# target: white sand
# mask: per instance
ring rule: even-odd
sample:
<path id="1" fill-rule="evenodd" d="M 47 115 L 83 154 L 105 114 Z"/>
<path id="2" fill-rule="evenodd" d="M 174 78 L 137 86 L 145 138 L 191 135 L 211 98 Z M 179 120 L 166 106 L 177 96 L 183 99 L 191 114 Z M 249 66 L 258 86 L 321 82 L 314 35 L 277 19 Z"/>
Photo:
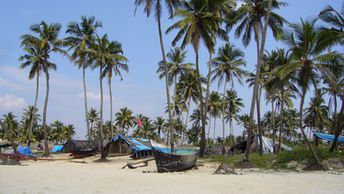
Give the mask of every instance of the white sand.
<path id="1" fill-rule="evenodd" d="M 344 173 L 318 172 L 304 173 L 264 171 L 237 171 L 243 175 L 212 175 L 217 166 L 214 164 L 206 164 L 198 169 L 180 173 L 166 173 L 160 174 L 156 172 L 154 161 L 150 162 L 149 166 L 136 169 L 121 169 L 129 157 L 112 158 L 110 163 L 95 163 L 91 161 L 97 158 L 91 158 L 84 160 L 88 163 L 76 163 L 69 161 L 27 161 L 23 162 L 23 166 L 0 166 L 0 193 L 122 193 L 188 193 L 199 194 L 203 193 L 207 194 L 216 193 L 319 193 L 344 193 Z M 148 171 L 151 173 L 145 173 L 142 171 Z"/>

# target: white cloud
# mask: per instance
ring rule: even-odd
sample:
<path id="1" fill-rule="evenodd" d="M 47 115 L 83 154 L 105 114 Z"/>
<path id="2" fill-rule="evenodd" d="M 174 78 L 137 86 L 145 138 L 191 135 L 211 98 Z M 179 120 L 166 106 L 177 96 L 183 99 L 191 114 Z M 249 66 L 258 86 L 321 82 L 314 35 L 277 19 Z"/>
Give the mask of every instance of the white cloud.
<path id="1" fill-rule="evenodd" d="M 23 98 L 17 97 L 13 95 L 5 94 L 7 95 L 1 96 L 0 97 L 0 109 L 7 111 L 12 111 L 21 108 L 23 108 L 26 104 L 25 100 Z"/>
<path id="2" fill-rule="evenodd" d="M 244 3 L 243 1 L 237 1 L 236 4 L 236 9 L 240 8 Z"/>
<path id="3" fill-rule="evenodd" d="M 96 101 L 100 101 L 100 93 L 87 92 L 87 100 Z M 103 97 L 104 101 L 108 101 L 110 99 L 108 95 L 104 95 L 103 93 Z M 83 99 L 84 97 L 84 93 L 80 93 L 79 95 L 78 93 L 78 97 Z"/>

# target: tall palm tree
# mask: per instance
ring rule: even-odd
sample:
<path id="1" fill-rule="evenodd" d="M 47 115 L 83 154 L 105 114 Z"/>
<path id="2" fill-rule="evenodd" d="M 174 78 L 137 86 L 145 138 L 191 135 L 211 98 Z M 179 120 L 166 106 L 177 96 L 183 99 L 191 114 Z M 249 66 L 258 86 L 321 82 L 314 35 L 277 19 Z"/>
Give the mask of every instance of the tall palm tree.
<path id="1" fill-rule="evenodd" d="M 120 111 L 115 114 L 116 119 L 115 120 L 115 125 L 119 127 L 119 129 L 120 133 L 124 134 L 124 135 L 128 133 L 129 128 L 133 126 L 134 124 L 134 118 L 132 110 L 131 110 L 126 107 L 122 108 L 121 107 Z"/>
<path id="2" fill-rule="evenodd" d="M 251 39 L 252 33 L 254 34 L 254 38 L 256 42 L 257 56 L 257 66 L 255 75 L 256 75 L 255 83 L 253 88 L 253 92 L 250 111 L 250 119 L 251 129 L 253 129 L 253 120 L 255 104 L 258 98 L 258 90 L 262 60 L 265 44 L 266 34 L 268 26 L 272 31 L 275 38 L 281 33 L 282 25 L 286 22 L 284 18 L 280 16 L 276 13 L 271 10 L 273 9 L 277 9 L 281 6 L 285 6 L 286 3 L 279 2 L 276 0 L 245 0 L 244 3 L 237 11 L 234 15 L 234 17 L 229 18 L 227 28 L 232 28 L 235 24 L 239 23 L 235 31 L 235 35 L 239 38 L 242 34 L 242 41 L 245 47 L 249 44 Z M 247 147 L 249 147 L 251 143 L 251 130 L 248 130 L 248 136 Z M 245 160 L 249 161 L 249 155 L 250 151 L 248 148 L 245 156 Z M 263 20 L 265 22 L 263 25 Z"/>
<path id="3" fill-rule="evenodd" d="M 341 56 L 334 52 L 326 52 L 327 47 L 324 41 L 321 37 L 319 28 L 315 26 L 316 20 L 308 21 L 303 21 L 301 18 L 301 24 L 291 24 L 292 31 L 286 31 L 283 36 L 284 42 L 289 46 L 292 53 L 292 61 L 282 69 L 279 73 L 281 77 L 285 77 L 291 73 L 296 73 L 296 83 L 299 87 L 301 100 L 300 105 L 300 128 L 305 142 L 308 146 L 312 153 L 316 161 L 316 163 L 321 164 L 312 146 L 309 142 L 303 128 L 303 109 L 305 97 L 307 92 L 312 84 L 316 89 L 319 76 L 320 75 L 316 72 L 320 72 L 324 79 L 332 83 L 332 78 L 331 73 L 327 67 L 327 62 Z"/>
<path id="4" fill-rule="evenodd" d="M 208 111 L 210 116 L 212 116 L 214 121 L 213 136 L 213 140 L 215 140 L 216 120 L 219 116 L 221 112 L 222 109 L 223 111 L 223 102 L 222 102 L 220 94 L 218 92 L 214 92 L 214 91 L 210 94 L 209 101 L 207 111 Z M 210 129 L 208 132 L 208 140 L 210 136 Z M 209 130 L 210 128 L 210 121 L 209 123 Z"/>
<path id="5" fill-rule="evenodd" d="M 200 77 L 199 62 L 199 54 L 200 42 L 203 41 L 210 54 L 213 53 L 214 48 L 216 41 L 215 42 L 216 35 L 220 35 L 222 30 L 220 25 L 223 20 L 220 16 L 220 11 L 229 3 L 226 1 L 204 0 L 191 0 L 183 3 L 183 8 L 176 11 L 175 16 L 181 18 L 181 19 L 168 28 L 166 32 L 168 33 L 175 29 L 179 29 L 179 31 L 174 39 L 173 39 L 172 43 L 173 47 L 179 40 L 182 40 L 181 48 L 185 48 L 186 44 L 191 44 L 194 49 L 195 53 L 195 61 L 197 76 Z M 198 89 L 200 96 L 200 111 L 202 119 L 201 120 L 201 146 L 200 155 L 203 156 L 205 148 L 205 134 L 206 104 L 203 99 L 201 83 L 200 80 L 198 84 Z M 206 96 L 206 101 L 207 103 L 207 94 Z"/>
<path id="6" fill-rule="evenodd" d="M 39 76 L 43 73 L 43 69 L 42 65 L 44 61 L 44 58 L 42 50 L 40 49 L 38 45 L 25 45 L 22 41 L 22 45 L 26 54 L 25 54 L 18 59 L 23 62 L 20 66 L 21 69 L 31 66 L 31 68 L 29 72 L 29 79 L 33 79 L 36 75 L 36 87 L 35 98 L 33 107 L 35 108 L 37 107 L 37 103 L 39 87 Z M 31 117 L 30 123 L 27 127 L 28 135 L 28 140 L 27 144 L 29 148 L 30 147 L 32 130 L 35 118 L 33 114 L 33 117 Z"/>
<path id="7" fill-rule="evenodd" d="M 103 132 L 103 86 L 102 81 L 104 77 L 103 75 L 103 71 L 105 67 L 105 65 L 114 61 L 115 60 L 115 56 L 111 51 L 109 48 L 111 43 L 108 39 L 107 34 L 106 34 L 101 37 L 97 36 L 95 43 L 91 45 L 91 49 L 88 50 L 92 58 L 95 63 L 95 68 L 99 68 L 99 72 L 100 94 L 100 109 L 99 114 L 100 112 L 99 129 L 100 140 L 101 154 L 101 159 L 105 159 L 106 157 L 103 148 L 104 147 L 103 142 L 104 135 Z"/>
<path id="8" fill-rule="evenodd" d="M 229 133 L 230 131 L 229 135 L 234 138 L 234 143 L 235 141 L 235 136 L 233 126 L 233 119 L 237 121 L 238 121 L 238 114 L 241 110 L 241 108 L 244 108 L 243 100 L 239 97 L 238 96 L 236 91 L 234 90 L 227 90 L 224 96 L 223 95 L 223 100 L 225 101 L 224 105 L 225 109 L 225 114 L 224 112 L 225 118 L 228 122 L 229 121 L 230 128 Z M 223 135 L 223 139 L 225 136 L 226 135 Z"/>
<path id="9" fill-rule="evenodd" d="M 14 117 L 13 113 L 9 112 L 8 114 L 4 114 L 3 117 L 1 124 L 2 122 L 2 128 L 4 132 L 4 139 L 6 139 L 10 141 L 12 145 L 14 152 L 14 153 L 18 153 L 17 152 L 16 146 L 17 147 L 15 143 L 15 138 L 17 137 L 18 133 L 18 123 L 15 116 Z"/>
<path id="10" fill-rule="evenodd" d="M 93 136 L 94 129 L 95 125 L 99 120 L 99 114 L 96 109 L 92 108 L 91 107 L 88 111 L 86 118 L 90 124 L 90 133 L 88 134 L 88 138 L 91 142 L 92 141 L 94 137 Z"/>
<path id="11" fill-rule="evenodd" d="M 119 80 L 123 80 L 123 78 L 121 70 L 122 70 L 127 73 L 129 71 L 127 63 L 128 62 L 127 58 L 123 56 L 123 52 L 121 44 L 119 42 L 113 41 L 108 46 L 108 51 L 111 58 L 106 64 L 103 70 L 103 77 L 107 76 L 108 80 L 109 87 L 110 101 L 110 123 L 114 123 L 112 121 L 113 116 L 112 115 L 112 89 L 111 82 L 113 73 L 121 79 Z M 113 125 L 110 125 L 110 133 L 112 137 L 113 135 Z"/>
<path id="12" fill-rule="evenodd" d="M 65 38 L 66 43 L 70 47 L 68 48 L 73 50 L 73 53 L 71 55 L 71 59 L 78 67 L 82 69 L 83 73 L 83 79 L 84 101 L 85 117 L 86 119 L 88 111 L 87 100 L 86 74 L 86 70 L 91 64 L 89 53 L 86 52 L 91 46 L 95 40 L 96 30 L 102 26 L 101 22 L 96 20 L 95 17 L 88 17 L 82 16 L 81 19 L 82 20 L 80 24 L 76 22 L 72 22 L 68 24 L 67 28 L 66 33 L 70 35 L 69 37 Z M 90 142 L 91 140 L 89 120 L 85 119 L 89 140 Z"/>
<path id="13" fill-rule="evenodd" d="M 38 47 L 43 56 L 42 70 L 45 74 L 46 82 L 46 93 L 43 110 L 43 127 L 42 125 L 44 135 L 45 155 L 49 155 L 48 139 L 47 138 L 48 136 L 46 128 L 47 127 L 46 120 L 46 115 L 48 103 L 49 91 L 49 76 L 50 78 L 49 70 L 53 69 L 54 70 L 56 69 L 56 65 L 48 60 L 53 52 L 65 53 L 61 48 L 63 45 L 63 41 L 58 38 L 59 33 L 62 25 L 56 23 L 48 24 L 43 21 L 39 24 L 35 24 L 30 27 L 30 30 L 34 33 L 38 35 L 36 36 L 30 34 L 26 34 L 22 36 L 22 44 L 26 47 Z"/>
<path id="14" fill-rule="evenodd" d="M 240 83 L 242 83 L 242 79 L 247 73 L 246 71 L 241 68 L 245 66 L 245 62 L 243 58 L 244 57 L 244 53 L 229 43 L 226 43 L 225 45 L 218 50 L 218 56 L 214 58 L 211 62 L 212 67 L 213 65 L 213 69 L 211 72 L 212 76 L 212 81 L 215 81 L 217 78 L 219 87 L 224 81 L 223 94 L 224 96 L 227 89 L 227 83 L 230 83 L 233 89 L 235 78 Z M 223 136 L 223 140 L 225 137 L 225 124 L 224 120 L 225 114 L 225 106 L 223 106 L 222 114 Z"/>
<path id="15" fill-rule="evenodd" d="M 170 103 L 170 93 L 168 85 L 169 81 L 168 67 L 166 61 L 165 50 L 163 41 L 161 23 L 162 9 L 162 5 L 163 0 L 135 0 L 135 4 L 137 7 L 140 6 L 144 6 L 144 11 L 147 15 L 148 18 L 154 8 L 156 19 L 158 24 L 158 28 L 160 44 L 163 64 L 165 64 L 165 84 L 167 103 L 168 107 L 169 125 L 169 130 L 171 134 L 172 132 L 172 117 L 171 108 L 169 107 Z M 177 0 L 164 0 L 165 3 L 169 12 L 169 17 L 171 18 L 173 17 L 175 8 L 179 6 L 181 1 Z M 171 144 L 172 150 L 174 146 L 173 143 L 172 135 L 170 140 Z"/>
<path id="16" fill-rule="evenodd" d="M 291 98 L 295 98 L 294 92 L 299 92 L 293 82 L 291 81 L 296 79 L 292 76 L 294 75 L 289 75 L 282 78 L 278 76 L 278 71 L 286 66 L 290 61 L 290 52 L 287 52 L 283 49 L 277 49 L 279 50 L 273 51 L 265 57 L 269 66 L 273 66 L 275 68 L 266 74 L 269 74 L 267 82 L 265 85 L 266 90 L 270 93 L 270 97 L 273 102 L 277 101 L 277 106 L 280 105 L 280 128 L 279 137 L 278 152 L 280 151 L 281 145 L 281 141 L 282 141 L 281 137 L 284 121 L 284 106 L 285 104 L 290 107 L 292 107 Z M 272 134 L 275 135 L 275 132 Z"/>
<path id="17" fill-rule="evenodd" d="M 168 61 L 166 62 L 168 67 L 169 79 L 169 83 L 170 85 L 174 83 L 174 92 L 173 96 L 175 100 L 176 99 L 177 91 L 177 84 L 179 80 L 180 76 L 184 75 L 189 71 L 192 69 L 193 64 L 191 63 L 184 63 L 185 59 L 187 55 L 187 51 L 185 51 L 182 49 L 178 47 L 173 47 L 175 48 L 171 49 L 169 53 L 167 53 L 167 57 Z M 165 75 L 165 66 L 166 65 L 161 62 L 158 68 L 157 73 L 159 73 L 159 78 L 161 79 L 166 76 Z"/>

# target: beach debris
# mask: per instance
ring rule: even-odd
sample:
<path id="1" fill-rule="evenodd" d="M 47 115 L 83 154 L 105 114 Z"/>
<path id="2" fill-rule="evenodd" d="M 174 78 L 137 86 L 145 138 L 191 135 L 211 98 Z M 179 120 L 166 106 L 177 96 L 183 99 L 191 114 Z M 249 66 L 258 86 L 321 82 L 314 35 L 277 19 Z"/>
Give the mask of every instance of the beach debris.
<path id="1" fill-rule="evenodd" d="M 235 171 L 234 167 L 224 163 L 221 163 L 214 173 L 215 174 L 233 174 L 237 175 L 237 173 Z"/>
<path id="2" fill-rule="evenodd" d="M 148 162 L 151 161 L 155 160 L 153 159 L 155 158 L 151 158 L 137 162 L 132 163 L 130 162 L 129 162 L 124 166 L 121 168 L 123 169 L 127 167 L 130 169 L 136 169 L 136 168 L 148 166 Z M 138 164 L 142 164 L 143 165 L 138 165 Z"/>

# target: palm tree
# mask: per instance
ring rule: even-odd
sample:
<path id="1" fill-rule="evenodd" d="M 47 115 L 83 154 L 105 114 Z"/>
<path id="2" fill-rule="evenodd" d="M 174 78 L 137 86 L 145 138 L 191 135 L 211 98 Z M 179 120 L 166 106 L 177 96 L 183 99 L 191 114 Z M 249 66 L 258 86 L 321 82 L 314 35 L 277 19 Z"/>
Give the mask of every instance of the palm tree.
<path id="1" fill-rule="evenodd" d="M 158 137 L 161 138 L 160 133 L 161 135 L 161 131 L 164 131 L 164 129 L 166 126 L 165 119 L 164 119 L 161 117 L 155 117 L 157 118 L 153 121 L 153 125 L 155 129 L 156 129 L 158 133 Z"/>
<path id="2" fill-rule="evenodd" d="M 63 45 L 63 41 L 59 40 L 58 37 L 61 28 L 61 24 L 53 23 L 49 25 L 43 21 L 39 24 L 35 24 L 30 27 L 30 30 L 39 36 L 35 36 L 30 34 L 26 34 L 22 36 L 22 44 L 26 47 L 37 47 L 41 50 L 43 58 L 42 69 L 45 74 L 46 80 L 46 93 L 44 105 L 43 110 L 43 127 L 42 125 L 44 135 L 45 155 L 49 155 L 48 139 L 47 138 L 48 136 L 46 128 L 47 127 L 46 122 L 46 115 L 48 102 L 49 92 L 49 70 L 51 69 L 55 70 L 57 65 L 49 61 L 52 52 L 56 52 L 65 53 L 60 49 Z"/>
<path id="3" fill-rule="evenodd" d="M 237 121 L 238 121 L 238 114 L 241 110 L 241 108 L 244 108 L 243 100 L 242 99 L 238 97 L 237 92 L 234 90 L 227 90 L 224 96 L 223 95 L 223 100 L 225 101 L 224 105 L 225 109 L 225 113 L 224 114 L 227 121 L 229 121 L 230 127 L 230 131 L 229 135 L 234 138 L 234 143 L 235 141 L 235 136 L 233 128 L 233 119 Z M 225 138 L 225 135 L 223 135 L 223 138 Z"/>
<path id="4" fill-rule="evenodd" d="M 213 69 L 211 72 L 212 76 L 212 81 L 214 81 L 218 78 L 218 84 L 219 86 L 224 82 L 223 94 L 224 96 L 227 89 L 226 84 L 230 83 L 233 89 L 234 85 L 234 79 L 237 79 L 239 83 L 242 83 L 242 79 L 247 73 L 246 71 L 242 69 L 242 66 L 245 66 L 245 62 L 243 58 L 244 57 L 244 53 L 229 43 L 226 43 L 225 45 L 218 50 L 218 56 L 211 61 L 212 67 L 213 65 Z M 225 124 L 224 120 L 225 106 L 223 106 L 222 114 L 223 136 L 223 140 L 225 137 Z"/>
<path id="5" fill-rule="evenodd" d="M 185 48 L 186 45 L 190 43 L 193 47 L 195 52 L 195 61 L 197 76 L 200 77 L 199 62 L 199 54 L 200 42 L 203 41 L 210 54 L 213 53 L 215 42 L 216 35 L 220 35 L 223 30 L 222 30 L 220 25 L 222 21 L 220 11 L 227 7 L 229 1 L 201 0 L 192 0 L 183 3 L 183 8 L 176 11 L 175 16 L 182 18 L 167 29 L 166 33 L 168 33 L 175 29 L 180 29 L 176 36 L 172 41 L 172 45 L 175 46 L 178 41 L 182 39 L 181 48 Z M 198 89 L 200 96 L 200 112 L 202 117 L 201 122 L 202 122 L 201 129 L 201 146 L 200 155 L 203 156 L 205 147 L 205 123 L 206 115 L 205 110 L 207 102 L 207 94 L 205 104 L 202 93 L 202 89 L 200 79 L 198 85 Z"/>
<path id="6" fill-rule="evenodd" d="M 270 74 L 266 84 L 265 85 L 266 90 L 270 93 L 270 97 L 273 102 L 277 101 L 277 106 L 280 105 L 280 128 L 279 137 L 278 152 L 280 151 L 281 145 L 281 141 L 282 141 L 281 137 L 284 121 L 284 106 L 285 104 L 290 107 L 292 107 L 292 103 L 290 98 L 295 98 L 293 93 L 298 91 L 292 80 L 296 80 L 293 75 L 289 75 L 282 78 L 278 76 L 276 76 L 278 71 L 286 66 L 290 61 L 290 53 L 285 51 L 284 49 L 277 49 L 279 50 L 273 51 L 265 57 L 269 66 L 273 66 L 275 68 L 266 74 Z M 272 133 L 275 135 L 275 132 Z M 274 141 L 274 136 L 273 139 Z"/>
<path id="7" fill-rule="evenodd" d="M 84 16 L 82 16 L 81 19 L 82 20 L 80 24 L 76 22 L 72 22 L 68 24 L 66 33 L 71 35 L 65 39 L 67 45 L 68 44 L 70 48 L 68 49 L 73 49 L 73 52 L 71 56 L 71 59 L 78 67 L 82 69 L 83 73 L 83 82 L 84 98 L 85 118 L 87 117 L 88 110 L 87 101 L 86 73 L 86 70 L 91 64 L 89 53 L 86 52 L 87 49 L 90 49 L 91 45 L 95 41 L 96 29 L 102 27 L 101 22 L 95 20 L 95 17 L 91 17 L 87 18 Z M 89 139 L 90 142 L 91 140 L 89 120 L 85 119 L 86 123 L 87 130 Z"/>
<path id="8" fill-rule="evenodd" d="M 316 161 L 316 163 L 321 164 L 313 148 L 309 142 L 303 128 L 303 109 L 305 97 L 308 89 L 312 84 L 316 89 L 317 82 L 319 76 L 316 72 L 320 72 L 324 79 L 332 83 L 332 78 L 331 73 L 327 67 L 328 62 L 341 56 L 334 52 L 324 53 L 327 48 L 322 39 L 321 40 L 320 29 L 315 26 L 316 20 L 308 21 L 304 22 L 301 18 L 301 24 L 291 24 L 292 31 L 284 33 L 283 38 L 284 42 L 289 46 L 292 53 L 292 60 L 290 64 L 281 69 L 280 73 L 279 73 L 282 78 L 290 74 L 296 72 L 296 82 L 299 87 L 301 99 L 300 106 L 300 124 L 299 126 L 303 135 L 305 143 L 307 144 L 313 155 Z"/>
<path id="9" fill-rule="evenodd" d="M 111 45 L 115 43 L 109 41 L 107 35 L 108 34 L 106 34 L 101 37 L 97 36 L 95 43 L 91 45 L 91 49 L 88 50 L 88 51 L 92 58 L 95 63 L 95 67 L 99 68 L 99 72 L 100 94 L 100 109 L 99 113 L 100 113 L 99 131 L 100 139 L 101 155 L 101 159 L 105 159 L 106 157 L 103 148 L 104 147 L 103 142 L 104 135 L 103 132 L 103 86 L 102 81 L 104 77 L 103 71 L 106 66 L 106 64 L 112 63 L 117 59 L 117 55 L 113 55 L 113 50 L 110 49 L 114 47 Z"/>
<path id="10" fill-rule="evenodd" d="M 187 55 L 187 51 L 185 51 L 182 49 L 178 47 L 173 47 L 175 48 L 171 49 L 169 53 L 167 53 L 167 57 L 168 61 L 166 62 L 168 67 L 169 79 L 169 85 L 173 84 L 174 82 L 174 95 L 172 96 L 176 96 L 177 84 L 179 80 L 180 76 L 182 76 L 192 69 L 193 64 L 191 63 L 184 63 L 185 59 Z M 157 73 L 159 73 L 159 79 L 161 79 L 166 76 L 165 75 L 165 66 L 166 65 L 161 62 L 160 61 L 158 68 Z"/>
<path id="11" fill-rule="evenodd" d="M 72 138 L 75 134 L 75 127 L 71 124 L 64 126 L 63 131 L 63 137 L 65 141 L 71 140 Z"/>
<path id="12" fill-rule="evenodd" d="M 128 62 L 127 58 L 123 56 L 123 52 L 121 44 L 119 42 L 113 41 L 108 46 L 108 51 L 113 59 L 110 61 L 108 61 L 104 68 L 103 73 L 103 77 L 107 76 L 108 80 L 109 87 L 110 101 L 110 123 L 112 123 L 112 90 L 111 83 L 113 71 L 116 76 L 120 77 L 120 80 L 124 80 L 123 79 L 121 71 L 122 70 L 127 73 L 129 72 L 128 66 L 126 63 Z M 110 128 L 110 133 L 112 137 L 113 135 L 113 125 L 111 125 Z"/>
<path id="13" fill-rule="evenodd" d="M 324 127 L 328 125 L 329 121 L 328 112 L 328 108 L 325 104 L 325 100 L 322 97 L 324 93 L 319 89 L 318 89 L 316 90 L 315 91 L 315 97 L 311 98 L 309 107 L 305 109 L 305 122 L 308 121 L 310 128 L 310 132 L 311 130 L 312 132 L 315 127 L 321 132 L 323 131 Z"/>
<path id="14" fill-rule="evenodd" d="M 94 129 L 95 125 L 99 120 L 99 114 L 96 109 L 92 108 L 91 107 L 88 111 L 86 118 L 90 124 L 90 133 L 88 135 L 89 140 L 93 140 L 94 137 L 92 136 Z"/>
<path id="15" fill-rule="evenodd" d="M 276 13 L 271 11 L 273 9 L 277 9 L 281 6 L 285 6 L 287 3 L 282 3 L 275 0 L 245 0 L 243 5 L 238 9 L 232 18 L 229 18 L 227 28 L 232 28 L 235 24 L 239 22 L 238 26 L 235 31 L 235 35 L 239 38 L 242 34 L 242 41 L 245 47 L 250 43 L 251 37 L 253 32 L 256 43 L 257 53 L 257 64 L 255 82 L 253 89 L 253 93 L 252 98 L 250 112 L 250 129 L 253 129 L 253 120 L 255 104 L 258 98 L 258 90 L 262 60 L 265 44 L 266 34 L 268 26 L 272 31 L 275 38 L 281 33 L 282 25 L 286 22 L 284 18 L 280 16 Z M 251 143 L 251 130 L 248 130 L 248 136 L 247 147 L 249 147 Z M 245 155 L 245 160 L 249 162 L 249 156 L 250 150 L 248 149 Z M 263 26 L 263 20 L 265 20 L 265 24 Z"/>
<path id="16" fill-rule="evenodd" d="M 218 92 L 214 92 L 214 91 L 210 94 L 209 101 L 207 111 L 209 112 L 209 116 L 210 115 L 213 117 L 214 121 L 213 138 L 214 141 L 215 139 L 216 121 L 217 118 L 220 114 L 223 106 L 223 102 L 222 102 L 220 94 Z M 211 122 L 209 120 L 209 125 L 208 138 L 209 140 L 210 132 L 210 124 Z"/>
<path id="17" fill-rule="evenodd" d="M 343 32 L 344 24 L 344 4 L 343 2 L 341 12 L 336 11 L 333 7 L 329 6 L 328 6 L 321 11 L 319 15 L 319 18 L 328 24 L 331 25 L 331 28 L 322 28 L 323 32 L 321 33 L 323 34 L 322 38 L 326 40 L 331 45 L 339 43 L 340 45 L 344 45 L 344 36 Z"/>
<path id="18" fill-rule="evenodd" d="M 142 117 L 142 127 L 134 131 L 133 136 L 133 137 L 137 137 L 149 139 L 155 140 L 157 137 L 156 133 L 154 131 L 155 129 L 150 119 L 146 117 Z"/>
<path id="19" fill-rule="evenodd" d="M 2 128 L 4 132 L 4 139 L 6 139 L 10 141 L 12 145 L 15 154 L 16 152 L 17 154 L 17 146 L 14 141 L 18 134 L 18 123 L 13 113 L 9 112 L 8 114 L 4 114 L 3 117 L 1 124 L 2 122 Z"/>
<path id="20" fill-rule="evenodd" d="M 25 134 L 26 132 L 26 136 L 25 138 L 27 141 L 27 146 L 30 147 L 30 144 L 33 139 L 34 139 L 32 135 L 33 135 L 34 128 L 37 128 L 38 124 L 38 120 L 40 120 L 40 116 L 38 113 L 38 109 L 33 106 L 28 106 L 28 108 L 24 110 L 22 117 L 22 125 L 25 130 L 26 128 Z"/>
<path id="21" fill-rule="evenodd" d="M 170 102 L 170 96 L 169 89 L 168 85 L 169 81 L 168 67 L 166 61 L 165 51 L 162 34 L 161 22 L 162 10 L 162 6 L 161 4 L 163 0 L 135 0 L 135 4 L 137 7 L 140 6 L 144 6 L 144 11 L 147 15 L 147 17 L 149 17 L 152 10 L 154 8 L 156 19 L 158 24 L 158 28 L 160 44 L 163 64 L 165 64 L 165 85 L 167 101 L 168 108 L 169 124 L 169 130 L 171 134 L 172 132 L 172 115 L 170 107 L 169 108 Z M 167 10 L 168 8 L 170 18 L 172 18 L 174 14 L 174 9 L 180 5 L 180 1 L 178 0 L 164 0 L 164 1 L 167 6 Z M 171 145 L 172 150 L 174 146 L 173 143 L 172 135 L 170 138 Z"/>
<path id="22" fill-rule="evenodd" d="M 200 93 L 199 95 L 197 88 L 198 88 L 198 81 L 197 72 L 194 70 L 190 70 L 185 74 L 181 75 L 180 80 L 177 86 L 178 95 L 182 96 L 183 99 L 186 103 L 186 111 L 187 111 L 185 119 L 185 126 L 189 125 L 188 124 L 189 113 L 191 105 L 191 101 L 197 103 L 199 98 Z M 205 82 L 205 79 L 203 77 L 202 82 L 206 83 Z"/>
<path id="23" fill-rule="evenodd" d="M 121 107 L 120 111 L 115 114 L 116 119 L 115 120 L 115 125 L 119 127 L 119 129 L 120 133 L 125 135 L 126 134 L 128 133 L 129 128 L 133 126 L 134 124 L 134 118 L 132 110 L 131 110 L 126 107 L 122 108 Z"/>
<path id="24" fill-rule="evenodd" d="M 19 60 L 24 62 L 20 65 L 21 69 L 31 66 L 31 68 L 29 72 L 29 79 L 33 79 L 36 75 L 36 87 L 35 98 L 33 107 L 35 108 L 37 107 L 37 103 L 39 87 L 39 77 L 41 74 L 43 70 L 42 64 L 43 64 L 44 59 L 42 50 L 36 45 L 31 46 L 25 45 L 22 41 L 22 46 L 24 46 L 24 51 L 26 51 L 26 54 L 20 57 Z M 28 140 L 27 144 L 29 148 L 30 147 L 32 130 L 35 118 L 36 117 L 32 117 L 30 121 L 30 123 L 27 127 L 28 135 Z"/>

